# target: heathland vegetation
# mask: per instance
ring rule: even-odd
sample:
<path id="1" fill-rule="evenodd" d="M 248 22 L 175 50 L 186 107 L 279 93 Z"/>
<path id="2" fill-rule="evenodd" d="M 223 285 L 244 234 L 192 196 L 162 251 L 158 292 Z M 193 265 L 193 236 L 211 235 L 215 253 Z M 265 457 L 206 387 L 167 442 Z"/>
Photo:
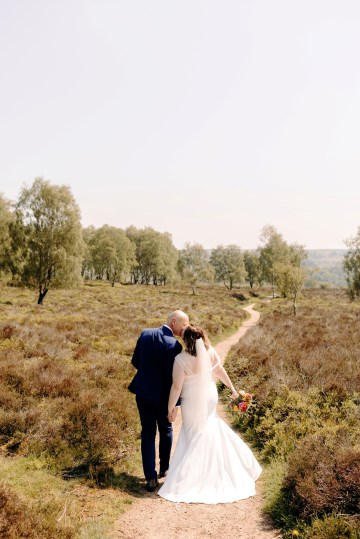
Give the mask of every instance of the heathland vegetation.
<path id="1" fill-rule="evenodd" d="M 134 399 L 126 388 L 133 374 L 130 359 L 138 335 L 142 328 L 161 324 L 173 308 L 183 309 L 208 332 L 213 343 L 237 328 L 245 318 L 241 303 L 251 298 L 262 312 L 261 324 L 232 351 L 227 365 L 237 385 L 255 393 L 257 405 L 253 412 L 238 419 L 238 425 L 259 449 L 261 459 L 267 463 L 268 511 L 286 533 L 314 539 L 356 538 L 358 533 L 359 475 L 359 304 L 355 301 L 360 295 L 360 232 L 349 242 L 344 264 L 347 280 L 347 291 L 303 289 L 307 274 L 303 267 L 307 254 L 302 245 L 288 244 L 273 226 L 264 226 L 257 251 L 242 251 L 238 245 L 219 246 L 210 253 L 200 244 L 186 244 L 183 250 L 175 249 L 170 235 L 150 228 L 80 227 L 80 211 L 68 187 L 54 186 L 38 177 L 30 188 L 24 188 L 14 205 L 0 195 L 0 459 L 0 537 L 57 537 L 104 538 L 108 524 L 130 502 L 129 493 L 140 495 L 139 424 Z M 261 301 L 270 294 L 272 303 Z"/>
<path id="2" fill-rule="evenodd" d="M 296 318 L 291 316 L 291 307 L 287 300 L 278 299 L 256 306 L 262 314 L 259 325 L 233 348 L 227 360 L 227 369 L 238 384 L 255 393 L 257 404 L 247 415 L 234 415 L 234 422 L 258 448 L 267 466 L 267 499 L 266 510 L 278 525 L 284 529 L 286 537 L 298 536 L 315 539 L 340 539 L 360 537 L 360 363 L 360 307 L 358 303 L 350 303 L 344 291 L 307 290 L 302 293 L 301 308 Z"/>
<path id="3" fill-rule="evenodd" d="M 0 494 L 0 537 L 21 537 L 18 527 L 21 510 L 24 516 L 19 525 L 32 530 L 36 519 L 39 530 L 37 537 L 58 537 L 46 530 L 60 529 L 64 536 L 104 537 L 104 525 L 129 502 L 126 490 L 136 490 L 142 475 L 138 467 L 139 425 L 135 402 L 127 387 L 133 374 L 130 358 L 139 333 L 144 327 L 161 325 L 171 310 L 178 307 L 188 312 L 192 319 L 202 324 L 215 341 L 235 330 L 245 318 L 240 302 L 221 286 L 201 286 L 194 296 L 188 286 L 149 287 L 136 285 L 109 287 L 105 282 L 93 281 L 76 290 L 53 290 L 43 306 L 36 305 L 34 291 L 1 285 L 0 322 L 0 466 L 4 487 Z M 95 505 L 96 497 L 93 493 L 98 487 L 107 488 L 106 493 Z M 13 517 L 12 508 L 15 497 L 18 510 Z M 31 512 L 34 517 L 28 522 L 25 515 Z"/>

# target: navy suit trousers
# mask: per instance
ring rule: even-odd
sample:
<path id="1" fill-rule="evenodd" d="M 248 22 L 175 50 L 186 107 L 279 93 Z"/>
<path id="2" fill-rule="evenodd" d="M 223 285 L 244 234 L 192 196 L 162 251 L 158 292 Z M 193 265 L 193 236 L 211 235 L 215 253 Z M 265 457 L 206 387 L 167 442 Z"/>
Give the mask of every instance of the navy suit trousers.
<path id="1" fill-rule="evenodd" d="M 144 474 L 147 481 L 157 478 L 156 465 L 156 457 L 155 440 L 157 429 L 159 430 L 159 457 L 161 470 L 167 470 L 169 465 L 173 431 L 172 430 L 172 424 L 167 420 L 168 408 L 168 400 L 157 403 L 137 396 L 136 400 L 139 412 L 142 429 L 141 434 L 141 448 Z"/>

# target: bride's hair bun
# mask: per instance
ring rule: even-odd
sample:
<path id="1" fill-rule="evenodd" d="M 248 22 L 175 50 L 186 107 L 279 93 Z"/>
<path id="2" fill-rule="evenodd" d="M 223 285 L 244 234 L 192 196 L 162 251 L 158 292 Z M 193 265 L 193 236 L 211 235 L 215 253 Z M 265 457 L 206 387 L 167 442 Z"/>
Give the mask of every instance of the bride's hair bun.
<path id="1" fill-rule="evenodd" d="M 194 324 L 189 324 L 184 331 L 183 336 L 184 341 L 186 346 L 186 351 L 192 355 L 196 357 L 196 347 L 195 345 L 197 340 L 203 339 L 206 348 L 208 349 L 209 345 L 208 339 L 206 335 L 202 329 Z"/>

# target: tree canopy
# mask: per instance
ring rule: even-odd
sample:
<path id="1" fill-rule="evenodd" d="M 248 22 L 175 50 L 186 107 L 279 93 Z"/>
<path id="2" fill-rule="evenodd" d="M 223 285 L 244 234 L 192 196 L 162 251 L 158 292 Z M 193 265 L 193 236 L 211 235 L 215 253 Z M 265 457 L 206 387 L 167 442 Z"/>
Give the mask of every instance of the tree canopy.
<path id="1" fill-rule="evenodd" d="M 30 188 L 24 187 L 15 206 L 17 219 L 13 237 L 18 237 L 22 239 L 20 249 L 22 254 L 23 264 L 18 270 L 23 282 L 31 286 L 38 287 L 39 291 L 38 303 L 42 304 L 51 284 L 71 286 L 80 283 L 83 248 L 82 232 L 80 221 L 80 211 L 72 195 L 69 187 L 53 185 L 41 178 L 36 178 Z"/>
<path id="2" fill-rule="evenodd" d="M 8 256 L 11 243 L 10 230 L 10 224 L 12 220 L 12 214 L 10 208 L 10 202 L 6 199 L 0 194 L 0 242 L 1 246 L 0 255 L 0 270 L 7 268 L 8 264 Z"/>
<path id="3" fill-rule="evenodd" d="M 215 249 L 212 250 L 210 261 L 215 271 L 215 277 L 218 282 L 223 282 L 224 285 L 231 290 L 235 284 L 241 284 L 245 279 L 246 271 L 245 273 L 244 259 L 240 247 L 233 244 L 226 246 L 220 245 Z"/>
<path id="4" fill-rule="evenodd" d="M 112 286 L 123 277 L 128 275 L 136 265 L 135 250 L 135 245 L 126 235 L 124 230 L 111 226 L 105 225 L 96 230 L 87 230 L 85 233 L 87 247 L 85 252 L 86 258 L 86 269 L 91 275 L 93 271 L 98 279 L 106 278 L 111 282 Z"/>
<path id="5" fill-rule="evenodd" d="M 348 252 L 345 254 L 343 265 L 346 277 L 348 288 L 348 293 L 351 300 L 355 300 L 355 299 L 360 297 L 360 227 L 359 225 L 356 235 L 346 240 L 346 244 L 348 248 Z"/>
<path id="6" fill-rule="evenodd" d="M 172 242 L 171 235 L 166 232 L 162 233 L 157 231 L 150 227 L 146 227 L 142 230 L 132 226 L 126 229 L 126 234 L 136 247 L 136 265 L 133 269 L 132 276 L 134 283 L 148 284 L 152 283 L 156 285 L 161 284 L 165 285 L 167 281 L 172 279 L 176 272 L 178 253 Z"/>
<path id="7" fill-rule="evenodd" d="M 196 285 L 202 281 L 209 281 L 213 280 L 214 274 L 214 270 L 209 261 L 209 255 L 202 245 L 198 243 L 190 244 L 192 243 L 186 243 L 184 249 L 180 253 L 178 267 L 179 272 L 184 281 L 189 283 L 192 288 L 193 294 L 195 294 Z"/>
<path id="8" fill-rule="evenodd" d="M 281 234 L 277 231 L 275 227 L 271 225 L 267 225 L 262 230 L 260 238 L 262 244 L 259 249 L 259 258 L 260 270 L 264 279 L 271 284 L 274 298 L 275 293 L 276 277 L 276 273 L 275 269 L 278 264 L 282 264 L 299 267 L 301 263 L 307 256 L 304 246 L 297 244 L 289 245 L 283 238 Z"/>

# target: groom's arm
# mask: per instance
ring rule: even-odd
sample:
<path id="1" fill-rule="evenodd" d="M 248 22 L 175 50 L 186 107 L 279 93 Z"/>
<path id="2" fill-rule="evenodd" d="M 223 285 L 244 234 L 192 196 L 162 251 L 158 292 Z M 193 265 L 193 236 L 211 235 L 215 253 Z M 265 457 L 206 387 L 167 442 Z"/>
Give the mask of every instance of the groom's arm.
<path id="1" fill-rule="evenodd" d="M 134 350 L 131 362 L 133 366 L 137 369 L 139 368 L 140 360 L 140 344 L 141 336 L 139 337 Z"/>

